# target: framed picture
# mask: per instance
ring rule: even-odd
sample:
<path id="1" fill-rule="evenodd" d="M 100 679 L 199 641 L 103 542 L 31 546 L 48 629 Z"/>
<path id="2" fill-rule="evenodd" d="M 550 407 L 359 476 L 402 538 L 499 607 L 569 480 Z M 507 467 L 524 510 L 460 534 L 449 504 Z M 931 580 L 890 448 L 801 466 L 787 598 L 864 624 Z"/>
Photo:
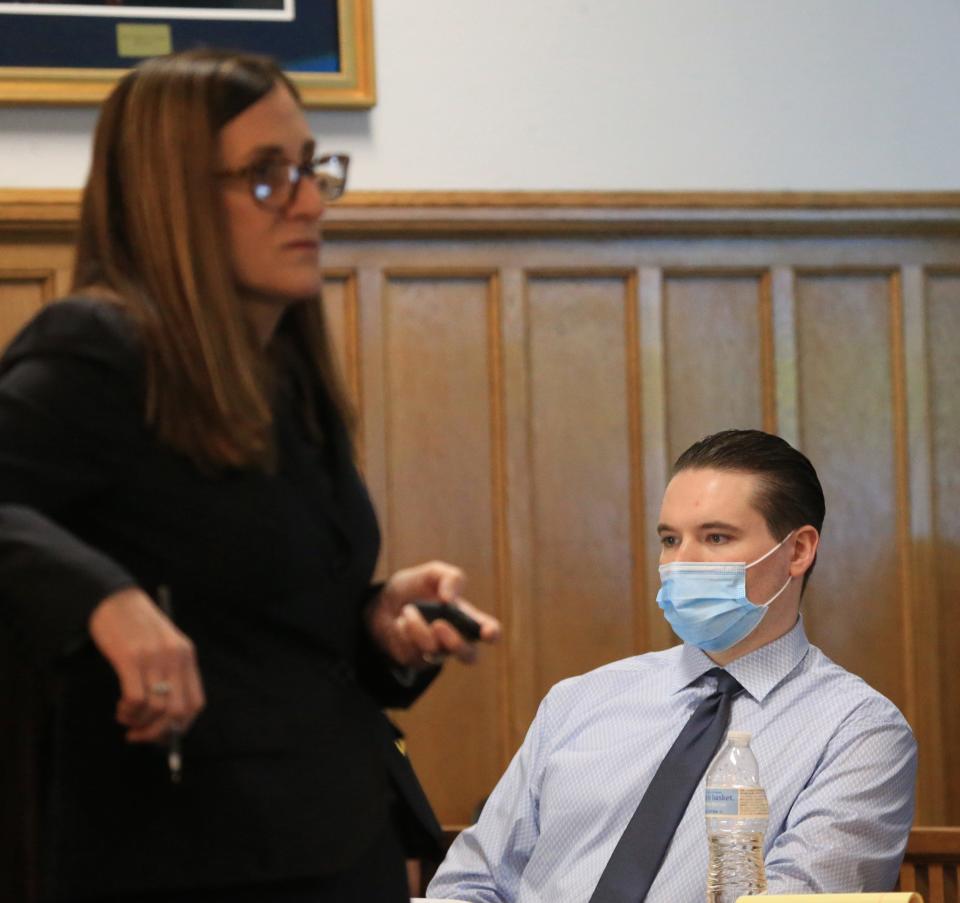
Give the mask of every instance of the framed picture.
<path id="1" fill-rule="evenodd" d="M 295 80 L 308 107 L 372 107 L 375 101 L 371 0 L 0 0 L 0 104 L 95 104 L 104 99 L 123 72 L 144 58 L 201 46 L 213 46 L 272 55 Z"/>

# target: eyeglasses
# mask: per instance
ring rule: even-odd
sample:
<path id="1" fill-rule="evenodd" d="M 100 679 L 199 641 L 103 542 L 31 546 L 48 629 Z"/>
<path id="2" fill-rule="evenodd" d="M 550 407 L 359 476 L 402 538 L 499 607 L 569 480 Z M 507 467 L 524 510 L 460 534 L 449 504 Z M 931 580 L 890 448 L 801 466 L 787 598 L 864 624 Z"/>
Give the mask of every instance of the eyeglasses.
<path id="1" fill-rule="evenodd" d="M 231 178 L 246 178 L 253 201 L 263 208 L 282 212 L 294 203 L 302 178 L 312 178 L 325 201 L 333 201 L 341 197 L 345 190 L 349 158 L 347 154 L 335 153 L 321 156 L 310 161 L 299 165 L 280 159 L 264 160 L 234 171 L 223 171 L 216 174 L 220 177 Z"/>

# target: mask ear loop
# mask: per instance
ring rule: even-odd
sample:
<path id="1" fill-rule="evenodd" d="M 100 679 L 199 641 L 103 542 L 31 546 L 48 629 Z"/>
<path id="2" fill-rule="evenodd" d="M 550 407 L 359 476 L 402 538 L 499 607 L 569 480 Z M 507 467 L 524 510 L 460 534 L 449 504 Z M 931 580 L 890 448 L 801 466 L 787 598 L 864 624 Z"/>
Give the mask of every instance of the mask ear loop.
<path id="1" fill-rule="evenodd" d="M 752 567 L 760 563 L 769 557 L 781 547 L 793 534 L 796 530 L 791 530 L 779 543 L 762 556 L 750 564 L 746 565 L 744 570 Z M 757 607 L 766 608 L 782 594 L 790 584 L 794 576 L 788 574 L 788 578 L 781 588 L 768 600 Z"/>
<path id="2" fill-rule="evenodd" d="M 789 575 L 786 581 L 783 585 L 767 602 L 763 603 L 760 607 L 766 608 L 782 594 L 793 580 L 793 576 Z"/>
<path id="3" fill-rule="evenodd" d="M 745 565 L 745 569 L 748 569 L 762 562 L 776 552 L 793 534 L 796 530 L 791 530 L 784 538 L 766 553 L 751 563 Z"/>

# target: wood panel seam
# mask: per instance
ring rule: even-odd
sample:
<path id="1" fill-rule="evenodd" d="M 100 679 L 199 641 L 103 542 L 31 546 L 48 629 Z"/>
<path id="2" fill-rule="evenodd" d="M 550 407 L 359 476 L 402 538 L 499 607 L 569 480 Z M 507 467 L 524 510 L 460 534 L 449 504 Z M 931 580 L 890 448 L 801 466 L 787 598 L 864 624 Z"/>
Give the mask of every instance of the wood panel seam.
<path id="1" fill-rule="evenodd" d="M 916 650 L 913 620 L 911 616 L 912 600 L 912 561 L 909 553 L 910 537 L 909 512 L 910 501 L 908 484 L 907 419 L 905 391 L 902 275 L 898 270 L 889 275 L 889 302 L 891 385 L 895 486 L 897 517 L 898 564 L 904 649 L 907 663 L 904 673 L 908 721 L 915 721 L 918 705 L 915 670 Z"/>
<path id="2" fill-rule="evenodd" d="M 776 382 L 774 336 L 772 286 L 772 274 L 769 269 L 762 273 L 758 287 L 758 309 L 760 354 L 762 421 L 764 430 L 771 433 L 778 433 L 776 401 Z"/>
<path id="3" fill-rule="evenodd" d="M 506 514 L 509 506 L 509 488 L 506 469 L 506 445 L 503 396 L 504 388 L 502 342 L 502 286 L 499 271 L 489 279 L 487 303 L 487 336 L 490 379 L 490 404 L 491 478 L 493 497 L 497 502 L 492 506 L 494 545 L 494 581 L 498 618 L 512 608 L 509 548 L 509 527 Z M 509 672 L 506 656 L 501 656 L 497 694 L 501 728 L 498 732 L 498 760 L 502 762 L 507 756 L 506 749 L 510 723 L 508 684 Z"/>
<path id="4" fill-rule="evenodd" d="M 643 408 L 641 375 L 640 328 L 640 273 L 635 269 L 627 277 L 624 320 L 626 353 L 626 396 L 628 407 L 628 475 L 630 490 L 630 560 L 628 564 L 631 576 L 633 652 L 638 653 L 649 647 L 645 605 L 646 596 L 645 577 L 647 553 L 646 548 L 646 535 L 645 500 L 641 462 L 643 458 Z"/>

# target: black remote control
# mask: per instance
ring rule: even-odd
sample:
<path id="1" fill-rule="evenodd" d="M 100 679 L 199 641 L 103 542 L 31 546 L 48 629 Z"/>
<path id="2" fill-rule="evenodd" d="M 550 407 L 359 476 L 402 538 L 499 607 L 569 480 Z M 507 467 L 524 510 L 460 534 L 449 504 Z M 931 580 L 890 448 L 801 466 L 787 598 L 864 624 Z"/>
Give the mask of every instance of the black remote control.
<path id="1" fill-rule="evenodd" d="M 465 638 L 470 641 L 476 641 L 480 639 L 480 624 L 454 604 L 447 604 L 435 602 L 416 602 L 416 606 L 426 621 L 430 623 L 438 619 L 446 620 Z"/>

